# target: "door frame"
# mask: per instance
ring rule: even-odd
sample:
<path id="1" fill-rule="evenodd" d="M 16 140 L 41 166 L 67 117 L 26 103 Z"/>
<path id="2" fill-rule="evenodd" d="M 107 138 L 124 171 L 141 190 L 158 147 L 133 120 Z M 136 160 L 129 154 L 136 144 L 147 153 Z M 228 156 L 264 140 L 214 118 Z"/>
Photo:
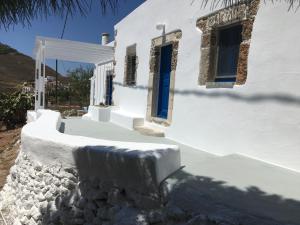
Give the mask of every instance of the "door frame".
<path id="1" fill-rule="evenodd" d="M 182 33 L 179 29 L 175 31 L 171 32 L 159 37 L 152 39 L 152 43 L 150 53 L 150 71 L 148 85 L 148 95 L 147 104 L 146 121 L 153 122 L 165 126 L 170 126 L 172 121 L 173 105 L 174 100 L 175 80 L 175 75 L 177 64 L 178 51 L 179 45 L 179 41 L 182 37 Z M 161 52 L 161 47 L 172 44 L 171 70 L 170 75 L 169 102 L 168 107 L 168 114 L 166 119 L 157 117 L 158 91 L 157 85 L 159 81 L 160 70 Z"/>

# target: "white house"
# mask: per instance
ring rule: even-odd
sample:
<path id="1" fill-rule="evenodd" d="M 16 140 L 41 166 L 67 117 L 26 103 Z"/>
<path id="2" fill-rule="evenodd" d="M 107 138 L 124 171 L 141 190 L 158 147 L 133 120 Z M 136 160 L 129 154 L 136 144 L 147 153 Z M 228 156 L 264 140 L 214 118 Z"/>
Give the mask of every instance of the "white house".
<path id="1" fill-rule="evenodd" d="M 104 223 L 119 224 L 115 219 L 133 218 L 123 224 L 131 224 L 167 224 L 165 217 L 178 224 L 188 219 L 187 224 L 203 224 L 211 220 L 219 224 L 299 224 L 300 126 L 300 46 L 297 42 L 300 38 L 300 11 L 289 7 L 288 1 L 272 1 L 248 0 L 230 7 L 204 5 L 202 0 L 148 0 L 116 25 L 114 41 L 108 44 L 108 34 L 102 36 L 102 45 L 42 37 L 37 37 L 35 49 L 36 64 L 35 83 L 35 111 L 28 111 L 28 124 L 22 128 L 20 155 L 4 190 L 8 200 L 5 204 L 9 206 L 12 217 L 30 219 L 29 223 L 41 222 L 42 212 L 48 211 L 55 220 L 45 224 L 54 224 L 57 218 L 72 224 L 76 214 L 81 214 L 78 224 L 99 224 L 98 212 L 104 207 L 105 212 L 113 212 L 111 220 Z M 45 62 L 46 58 L 91 63 L 95 65 L 94 75 L 91 80 L 90 110 L 82 117 L 90 122 L 75 118 L 62 119 L 60 113 L 49 110 L 39 110 L 45 108 Z M 88 203 L 83 213 L 76 213 L 79 206 L 81 199 Z M 132 217 L 130 208 L 143 210 Z M 162 217 L 161 221 L 150 222 L 150 217 Z M 163 136 L 167 138 L 148 137 L 137 132 L 148 135 Z M 46 198 L 46 205 L 39 201 Z M 28 210 L 28 204 L 36 207 Z M 0 201 L 0 211 L 4 204 Z M 149 211 L 143 216 L 144 209 Z"/>
<path id="2" fill-rule="evenodd" d="M 178 142 L 218 155 L 240 154 L 300 172 L 300 46 L 297 42 L 300 38 L 300 12 L 289 8 L 289 3 L 256 0 L 226 8 L 217 5 L 213 10 L 208 4 L 205 8 L 202 1 L 163 0 L 148 0 L 115 26 L 115 40 L 109 45 L 114 46 L 114 63 L 97 65 L 95 74 L 91 81 L 91 103 L 88 114 L 84 117 L 95 120 L 110 121 L 131 129 L 135 129 L 149 133 L 163 135 Z M 112 105 L 112 107 L 103 107 L 98 105 Z"/>

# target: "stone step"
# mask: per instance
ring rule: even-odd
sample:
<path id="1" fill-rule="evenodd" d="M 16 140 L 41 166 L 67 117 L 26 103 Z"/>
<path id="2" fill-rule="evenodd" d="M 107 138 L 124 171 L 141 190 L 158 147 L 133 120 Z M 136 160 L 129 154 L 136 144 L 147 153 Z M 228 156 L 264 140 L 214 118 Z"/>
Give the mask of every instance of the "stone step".
<path id="1" fill-rule="evenodd" d="M 147 136 L 161 137 L 165 137 L 165 135 L 163 131 L 161 130 L 150 127 L 144 126 L 136 126 L 134 129 L 140 133 Z"/>

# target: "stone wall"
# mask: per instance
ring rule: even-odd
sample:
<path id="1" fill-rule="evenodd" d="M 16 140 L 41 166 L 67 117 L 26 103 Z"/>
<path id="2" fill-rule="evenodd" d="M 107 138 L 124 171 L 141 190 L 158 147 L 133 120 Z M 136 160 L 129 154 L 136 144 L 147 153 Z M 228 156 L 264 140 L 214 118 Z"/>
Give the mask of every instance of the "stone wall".
<path id="1" fill-rule="evenodd" d="M 21 150 L 14 166 L 12 167 L 5 186 L 0 194 L 0 210 L 7 213 L 6 220 L 15 225 L 47 225 L 60 224 L 69 225 L 82 224 L 107 225 L 111 224 L 126 225 L 171 224 L 195 224 L 199 225 L 204 224 L 213 224 L 205 217 L 193 217 L 177 207 L 165 203 L 160 205 L 153 205 L 153 201 L 147 196 L 142 197 L 133 192 L 128 192 L 112 186 L 97 179 L 91 180 L 83 179 L 79 177 L 78 172 L 75 168 L 66 167 L 61 164 L 55 164 L 48 166 L 34 161 Z"/>
<path id="2" fill-rule="evenodd" d="M 138 210 L 134 203 L 136 196 L 132 193 L 126 193 L 119 189 L 113 187 L 106 183 L 102 183 L 96 179 L 92 181 L 88 180 L 80 180 L 76 168 L 67 168 L 60 164 L 48 166 L 33 162 L 27 154 L 21 152 L 17 159 L 16 163 L 12 168 L 6 184 L 0 196 L 1 208 L 3 210 L 9 209 L 10 217 L 15 218 L 15 224 L 113 224 L 117 224 L 123 219 L 122 215 L 126 212 L 128 221 L 121 224 L 148 224 L 147 214 L 141 210 Z M 140 222 L 135 223 L 135 220 Z"/>

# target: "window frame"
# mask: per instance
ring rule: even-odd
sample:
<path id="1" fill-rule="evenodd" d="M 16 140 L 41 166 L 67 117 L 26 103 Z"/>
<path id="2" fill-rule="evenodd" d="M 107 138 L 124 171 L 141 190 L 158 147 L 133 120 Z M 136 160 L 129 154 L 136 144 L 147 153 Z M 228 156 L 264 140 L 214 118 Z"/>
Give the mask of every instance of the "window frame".
<path id="1" fill-rule="evenodd" d="M 214 64 L 215 62 L 214 80 L 215 83 L 233 83 L 233 85 L 236 81 L 238 73 L 238 60 L 237 63 L 237 69 L 234 76 L 218 76 L 219 58 L 219 51 L 220 47 L 219 43 L 220 39 L 220 32 L 223 30 L 231 28 L 237 26 L 241 26 L 241 36 L 242 38 L 242 34 L 243 26 L 241 22 L 234 22 L 234 23 L 218 26 L 215 28 L 216 36 L 216 45 L 217 45 L 215 57 Z M 224 78 L 235 78 L 235 80 L 233 81 L 224 81 L 226 80 L 217 81 L 217 79 L 221 79 Z M 239 52 L 240 50 L 240 46 L 243 41 L 241 38 L 241 42 L 239 44 Z M 239 56 L 238 59 L 239 61 Z M 240 52 L 239 53 L 240 55 Z"/>
<path id="2" fill-rule="evenodd" d="M 135 44 L 128 46 L 126 49 L 125 63 L 124 74 L 124 86 L 134 87 L 137 83 L 137 74 L 138 58 L 136 48 L 137 45 Z M 129 57 L 130 59 L 131 57 L 135 59 L 134 67 L 133 66 L 133 60 L 129 61 Z M 132 68 L 129 70 L 129 66 L 132 66 L 133 68 Z M 128 72 L 131 71 L 131 74 Z"/>
<path id="3" fill-rule="evenodd" d="M 248 74 L 248 60 L 250 49 L 253 28 L 257 13 L 258 12 L 261 0 L 251 0 L 242 3 L 223 8 L 204 16 L 200 17 L 197 21 L 196 26 L 201 32 L 201 44 L 200 69 L 198 79 L 198 85 L 208 88 L 232 88 L 237 85 L 244 85 L 246 82 Z M 217 40 L 217 34 L 216 32 L 217 28 L 236 25 L 236 23 L 240 23 L 242 26 L 242 41 L 240 44 L 237 73 L 235 82 L 215 81 L 217 71 L 216 66 L 216 58 L 218 45 Z"/>

